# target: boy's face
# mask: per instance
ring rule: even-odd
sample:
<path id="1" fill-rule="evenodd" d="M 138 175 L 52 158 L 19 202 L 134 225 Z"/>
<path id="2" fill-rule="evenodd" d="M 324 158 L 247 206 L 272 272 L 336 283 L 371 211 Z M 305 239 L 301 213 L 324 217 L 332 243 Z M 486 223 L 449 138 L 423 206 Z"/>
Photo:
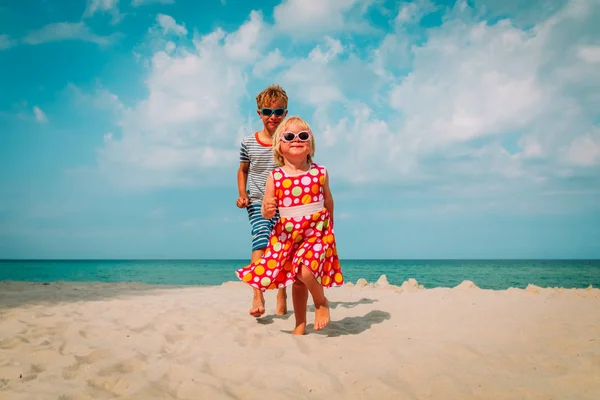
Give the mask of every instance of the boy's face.
<path id="1" fill-rule="evenodd" d="M 264 108 L 270 109 L 272 111 L 280 108 L 285 109 L 285 105 L 283 100 L 279 99 L 271 102 L 271 103 L 263 105 L 257 112 L 263 123 L 264 127 L 268 133 L 272 136 L 275 131 L 279 125 L 287 115 L 287 109 L 281 116 L 277 116 L 273 111 L 269 116 L 263 115 L 261 110 Z"/>

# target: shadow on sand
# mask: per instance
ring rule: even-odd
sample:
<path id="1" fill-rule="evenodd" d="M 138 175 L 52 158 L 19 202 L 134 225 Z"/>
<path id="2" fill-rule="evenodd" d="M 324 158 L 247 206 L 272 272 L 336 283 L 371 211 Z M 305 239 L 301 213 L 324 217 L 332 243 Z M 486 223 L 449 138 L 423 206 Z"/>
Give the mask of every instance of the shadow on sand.
<path id="1" fill-rule="evenodd" d="M 335 309 L 338 307 L 349 308 L 353 308 L 357 306 L 357 305 L 368 304 L 372 304 L 378 300 L 373 299 L 363 298 L 357 301 L 345 302 L 341 302 L 329 301 L 329 305 L 331 309 Z M 313 312 L 315 311 L 314 305 L 309 305 L 307 309 L 308 311 Z"/>
<path id="2" fill-rule="evenodd" d="M 390 313 L 378 310 L 373 310 L 363 316 L 347 317 L 338 321 L 331 321 L 327 327 L 319 331 L 314 331 L 314 324 L 307 324 L 307 334 L 315 334 L 324 335 L 328 337 L 337 337 L 347 335 L 357 335 L 362 333 L 371 328 L 372 325 L 381 323 L 391 317 Z M 284 330 L 282 332 L 291 334 L 292 331 Z"/>
<path id="3" fill-rule="evenodd" d="M 114 297 L 144 295 L 154 292 L 159 293 L 164 290 L 190 288 L 193 286 L 171 285 L 154 285 L 137 282 L 68 282 L 64 281 L 44 282 L 12 281 L 0 281 L 0 309 L 6 309 L 28 305 L 44 304 L 50 305 L 83 301 L 99 301 Z"/>
<path id="4" fill-rule="evenodd" d="M 352 308 L 358 305 L 365 304 L 372 304 L 378 300 L 373 299 L 363 298 L 357 301 L 345 302 L 338 302 L 330 301 L 329 304 L 331 309 L 336 309 L 337 307 Z M 288 320 L 293 313 L 293 311 L 291 311 L 282 316 L 269 315 L 262 317 L 256 319 L 258 323 L 264 325 L 268 325 L 273 323 L 275 319 Z M 315 311 L 314 305 L 310 305 L 307 307 L 307 311 L 311 312 Z"/>
<path id="5" fill-rule="evenodd" d="M 269 315 L 262 317 L 257 318 L 256 320 L 259 324 L 266 325 L 272 324 L 276 319 L 285 320 L 289 319 L 293 313 L 292 311 L 288 311 L 285 315 L 280 316 L 274 315 Z"/>
<path id="6" fill-rule="evenodd" d="M 347 317 L 338 321 L 331 321 L 327 327 L 319 331 L 314 331 L 314 325 L 312 324 L 307 325 L 307 329 L 312 334 L 318 334 L 330 337 L 336 337 L 346 335 L 357 335 L 371 328 L 372 325 L 379 324 L 391 317 L 390 313 L 378 310 L 373 310 L 363 316 Z"/>

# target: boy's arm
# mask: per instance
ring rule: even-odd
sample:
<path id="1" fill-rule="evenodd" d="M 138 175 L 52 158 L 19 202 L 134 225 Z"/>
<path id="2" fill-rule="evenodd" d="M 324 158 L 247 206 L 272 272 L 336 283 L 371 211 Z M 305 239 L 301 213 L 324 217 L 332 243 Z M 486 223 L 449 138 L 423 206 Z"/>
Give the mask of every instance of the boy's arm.
<path id="1" fill-rule="evenodd" d="M 249 163 L 240 162 L 240 167 L 238 168 L 237 179 L 239 196 L 236 202 L 236 206 L 239 208 L 244 208 L 248 207 L 249 201 L 246 190 L 247 180 L 248 175 Z"/>
<path id="2" fill-rule="evenodd" d="M 332 225 L 333 225 L 334 215 L 334 201 L 329 185 L 329 176 L 327 172 L 326 171 L 323 185 L 324 199 L 324 204 L 325 208 L 329 211 Z"/>
<path id="3" fill-rule="evenodd" d="M 247 186 L 247 182 L 249 167 L 249 163 L 247 162 L 240 162 L 240 167 L 239 165 L 237 176 L 238 192 L 240 197 L 245 196 L 247 196 L 246 190 Z"/>
<path id="4" fill-rule="evenodd" d="M 237 176 L 238 194 L 238 198 L 236 204 L 238 208 L 245 208 L 249 205 L 249 200 L 246 192 L 250 159 L 247 148 L 243 140 L 240 146 L 240 165 L 238 169 Z"/>

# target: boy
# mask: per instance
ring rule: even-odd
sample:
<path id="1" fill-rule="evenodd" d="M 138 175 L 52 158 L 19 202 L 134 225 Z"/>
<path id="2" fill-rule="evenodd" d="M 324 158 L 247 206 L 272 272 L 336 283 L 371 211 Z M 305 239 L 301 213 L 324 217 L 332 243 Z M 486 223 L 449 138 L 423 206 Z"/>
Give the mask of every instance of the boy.
<path id="1" fill-rule="evenodd" d="M 263 129 L 247 136 L 242 140 L 240 148 L 240 164 L 237 177 L 239 196 L 236 203 L 237 207 L 247 209 L 252 231 L 252 246 L 251 263 L 262 257 L 267 246 L 271 231 L 279 216 L 278 213 L 270 220 L 263 218 L 261 212 L 261 207 L 264 196 L 266 179 L 269 173 L 277 167 L 273 158 L 272 145 L 272 136 L 279 125 L 287 114 L 288 98 L 286 93 L 279 85 L 271 85 L 256 96 L 257 112 L 263 123 Z M 255 288 L 252 306 L 249 312 L 253 317 L 260 317 L 265 311 L 265 302 L 263 294 Z M 278 290 L 276 315 L 285 315 L 287 311 L 287 298 L 286 287 Z"/>

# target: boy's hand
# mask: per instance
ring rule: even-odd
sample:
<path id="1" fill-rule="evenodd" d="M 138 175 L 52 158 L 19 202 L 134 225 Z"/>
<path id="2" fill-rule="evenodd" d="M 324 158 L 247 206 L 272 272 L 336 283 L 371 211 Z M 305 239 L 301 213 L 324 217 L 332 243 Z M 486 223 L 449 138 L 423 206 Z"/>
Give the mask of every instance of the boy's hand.
<path id="1" fill-rule="evenodd" d="M 238 208 L 245 208 L 248 206 L 249 202 L 249 200 L 247 196 L 244 195 L 237 198 L 236 205 Z"/>
<path id="2" fill-rule="evenodd" d="M 264 218 L 269 219 L 273 218 L 276 212 L 277 208 L 277 201 L 275 197 L 274 197 L 270 199 L 264 199 L 262 209 L 262 213 Z"/>

